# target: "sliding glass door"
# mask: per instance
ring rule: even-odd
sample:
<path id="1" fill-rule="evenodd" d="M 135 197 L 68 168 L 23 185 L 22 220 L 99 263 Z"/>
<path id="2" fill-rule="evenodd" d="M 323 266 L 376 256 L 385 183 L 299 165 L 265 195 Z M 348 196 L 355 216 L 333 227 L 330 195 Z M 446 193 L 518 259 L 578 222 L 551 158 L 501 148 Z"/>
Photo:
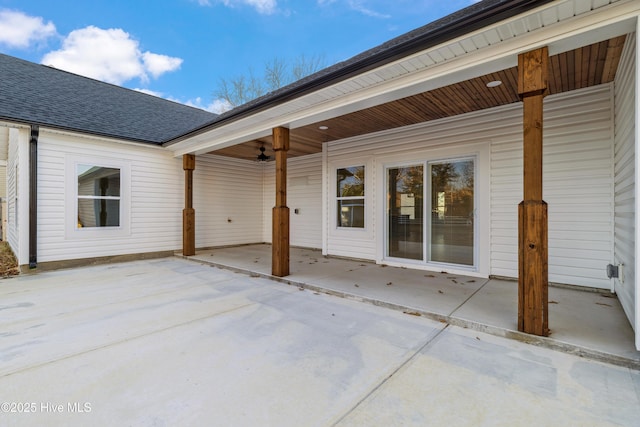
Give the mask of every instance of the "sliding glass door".
<path id="1" fill-rule="evenodd" d="M 429 164 L 431 178 L 430 195 L 431 206 L 430 237 L 430 261 L 454 264 L 474 265 L 474 161 L 470 159 L 463 159 Z"/>
<path id="2" fill-rule="evenodd" d="M 457 264 L 468 266 L 474 266 L 474 204 L 475 193 L 474 188 L 475 162 L 473 158 L 465 158 L 452 160 L 428 162 L 406 166 L 386 168 L 387 192 L 387 220 L 386 253 L 387 257 L 434 263 Z"/>
<path id="3" fill-rule="evenodd" d="M 423 165 L 393 168 L 388 169 L 387 175 L 388 181 L 388 255 L 392 257 L 420 260 L 424 259 L 424 233 L 423 229 L 424 219 L 424 198 L 423 193 L 424 169 Z"/>

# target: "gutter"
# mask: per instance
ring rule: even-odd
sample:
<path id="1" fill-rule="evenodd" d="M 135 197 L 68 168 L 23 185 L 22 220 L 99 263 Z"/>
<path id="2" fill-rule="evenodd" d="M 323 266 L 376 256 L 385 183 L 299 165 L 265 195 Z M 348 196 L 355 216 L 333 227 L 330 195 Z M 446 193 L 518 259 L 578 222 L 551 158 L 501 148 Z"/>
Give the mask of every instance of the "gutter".
<path id="1" fill-rule="evenodd" d="M 369 50 L 355 56 L 351 59 L 328 68 L 283 88 L 236 108 L 207 124 L 168 141 L 162 145 L 166 147 L 233 122 L 349 79 L 354 76 L 391 63 L 403 58 L 496 23 L 557 0 L 495 0 L 497 1 L 485 0 L 426 25 L 422 30 L 422 34 L 411 37 L 411 32 L 420 32 L 421 28 L 407 33 Z"/>
<path id="2" fill-rule="evenodd" d="M 39 127 L 36 125 L 31 125 L 31 129 L 29 145 L 29 269 L 37 268 L 37 189 L 37 149 L 39 133 Z"/>

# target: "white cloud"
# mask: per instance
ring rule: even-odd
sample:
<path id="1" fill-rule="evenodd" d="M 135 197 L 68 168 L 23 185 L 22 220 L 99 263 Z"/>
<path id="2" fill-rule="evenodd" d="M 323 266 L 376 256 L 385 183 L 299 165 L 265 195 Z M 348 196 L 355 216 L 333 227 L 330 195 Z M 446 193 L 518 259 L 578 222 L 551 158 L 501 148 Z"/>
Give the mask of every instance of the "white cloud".
<path id="1" fill-rule="evenodd" d="M 371 17 L 389 19 L 387 18 L 391 18 L 391 15 L 375 11 L 372 7 L 366 5 L 372 2 L 365 0 L 344 0 L 348 8 L 355 11 Z M 317 0 L 318 5 L 322 6 L 326 6 L 337 3 L 337 0 Z M 381 3 L 384 4 L 384 2 Z"/>
<path id="2" fill-rule="evenodd" d="M 56 36 L 56 29 L 54 24 L 50 21 L 45 23 L 42 17 L 35 17 L 26 15 L 22 12 L 7 10 L 0 10 L 0 43 L 15 48 L 25 48 L 36 42 L 43 41 L 52 36 Z"/>
<path id="3" fill-rule="evenodd" d="M 41 63 L 96 79 L 119 85 L 134 78 L 138 78 L 145 82 L 149 80 L 148 73 L 155 78 L 166 72 L 173 71 L 180 67 L 182 59 L 146 52 L 142 53 L 139 49 L 139 43 L 126 32 L 121 29 L 104 29 L 91 26 L 73 31 L 64 39 L 61 49 L 49 53 L 44 56 Z"/>
<path id="4" fill-rule="evenodd" d="M 360 0 L 349 0 L 348 3 L 349 7 L 354 10 L 368 16 L 378 18 L 384 18 L 386 19 L 391 17 L 390 15 L 377 12 L 365 6 L 364 1 Z"/>
<path id="5" fill-rule="evenodd" d="M 181 58 L 171 57 L 164 55 L 157 54 L 149 52 L 143 52 L 142 58 L 145 68 L 155 79 L 166 72 L 174 71 L 180 68 L 183 61 Z"/>
<path id="6" fill-rule="evenodd" d="M 198 97 L 192 100 L 181 101 L 174 99 L 170 99 L 189 106 L 202 109 L 216 114 L 221 114 L 232 109 L 232 106 L 227 101 L 220 99 L 214 99 L 211 103 L 207 104 L 203 104 L 202 98 Z"/>
<path id="7" fill-rule="evenodd" d="M 267 15 L 275 13 L 277 8 L 277 0 L 213 0 L 218 3 L 222 3 L 224 5 L 228 7 L 235 7 L 241 5 L 247 5 L 255 8 L 258 13 Z M 193 0 L 201 6 L 212 6 L 212 0 L 198 0 Z"/>
<path id="8" fill-rule="evenodd" d="M 217 99 L 208 104 L 204 104 L 201 97 L 197 97 L 186 101 L 170 96 L 165 96 L 162 92 L 141 88 L 134 88 L 133 90 L 150 95 L 192 107 L 211 112 L 217 114 L 221 114 L 233 108 L 226 100 Z"/>
<path id="9" fill-rule="evenodd" d="M 147 89 L 139 88 L 135 88 L 132 90 L 136 91 L 150 95 L 157 97 L 163 97 L 163 96 L 162 92 L 154 91 Z"/>
<path id="10" fill-rule="evenodd" d="M 275 12 L 277 5 L 277 0 L 242 0 L 242 2 L 247 4 L 253 7 L 255 7 L 258 12 L 264 14 L 271 14 Z"/>

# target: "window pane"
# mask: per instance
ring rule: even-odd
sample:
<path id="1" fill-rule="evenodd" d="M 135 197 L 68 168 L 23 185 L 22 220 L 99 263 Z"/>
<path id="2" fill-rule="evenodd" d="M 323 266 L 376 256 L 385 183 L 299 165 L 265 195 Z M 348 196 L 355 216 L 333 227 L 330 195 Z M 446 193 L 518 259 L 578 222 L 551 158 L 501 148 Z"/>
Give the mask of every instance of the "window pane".
<path id="1" fill-rule="evenodd" d="M 106 199 L 86 199 L 80 198 L 78 201 L 78 228 L 91 227 L 116 227 L 120 225 L 120 200 Z"/>
<path id="2" fill-rule="evenodd" d="M 474 247 L 474 160 L 460 160 L 431 165 L 431 203 L 432 209 L 431 232 L 431 260 L 441 262 L 468 265 L 473 265 Z"/>
<path id="3" fill-rule="evenodd" d="M 339 227 L 345 227 L 364 228 L 364 199 L 352 199 L 350 200 L 338 200 L 337 206 L 338 206 L 337 210 L 338 218 L 337 222 Z"/>
<path id="4" fill-rule="evenodd" d="M 394 257 L 419 260 L 423 260 L 423 165 L 388 169 L 387 175 L 388 183 L 389 222 L 388 237 L 388 255 Z"/>
<path id="5" fill-rule="evenodd" d="M 80 228 L 85 227 L 116 227 L 120 225 L 120 169 L 88 165 L 78 165 L 76 173 L 77 180 L 78 196 L 77 226 Z"/>
<path id="6" fill-rule="evenodd" d="M 358 166 L 356 167 L 342 168 L 337 170 L 337 197 L 364 197 L 365 193 L 364 192 L 365 166 Z"/>
<path id="7" fill-rule="evenodd" d="M 77 172 L 78 196 L 109 196 L 120 197 L 120 169 L 86 165 L 78 165 Z"/>

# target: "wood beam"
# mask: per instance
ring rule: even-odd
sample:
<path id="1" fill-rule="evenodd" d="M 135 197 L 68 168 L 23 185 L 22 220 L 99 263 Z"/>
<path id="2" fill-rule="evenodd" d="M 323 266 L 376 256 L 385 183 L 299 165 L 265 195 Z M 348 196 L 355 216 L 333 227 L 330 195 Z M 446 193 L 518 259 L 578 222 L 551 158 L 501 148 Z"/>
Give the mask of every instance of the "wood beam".
<path id="1" fill-rule="evenodd" d="M 275 153 L 276 173 L 276 204 L 273 209 L 272 222 L 272 275 L 282 277 L 289 275 L 289 209 L 287 205 L 286 195 L 287 191 L 287 153 L 290 145 L 289 128 L 277 127 L 272 130 L 273 138 L 273 149 Z"/>
<path id="2" fill-rule="evenodd" d="M 183 168 L 185 172 L 185 207 L 183 210 L 183 256 L 190 256 L 195 255 L 195 211 L 193 208 L 193 172 L 195 168 L 195 155 L 189 154 L 185 154 L 183 157 Z"/>
<path id="3" fill-rule="evenodd" d="M 543 143 L 543 99 L 548 91 L 549 58 L 547 46 L 533 51 L 520 54 L 518 58 L 518 91 L 523 103 L 523 200 L 519 205 L 519 226 L 518 230 L 519 254 L 518 329 L 523 332 L 543 336 L 548 336 L 548 228 L 547 205 L 543 200 L 543 177 L 542 173 Z"/>

